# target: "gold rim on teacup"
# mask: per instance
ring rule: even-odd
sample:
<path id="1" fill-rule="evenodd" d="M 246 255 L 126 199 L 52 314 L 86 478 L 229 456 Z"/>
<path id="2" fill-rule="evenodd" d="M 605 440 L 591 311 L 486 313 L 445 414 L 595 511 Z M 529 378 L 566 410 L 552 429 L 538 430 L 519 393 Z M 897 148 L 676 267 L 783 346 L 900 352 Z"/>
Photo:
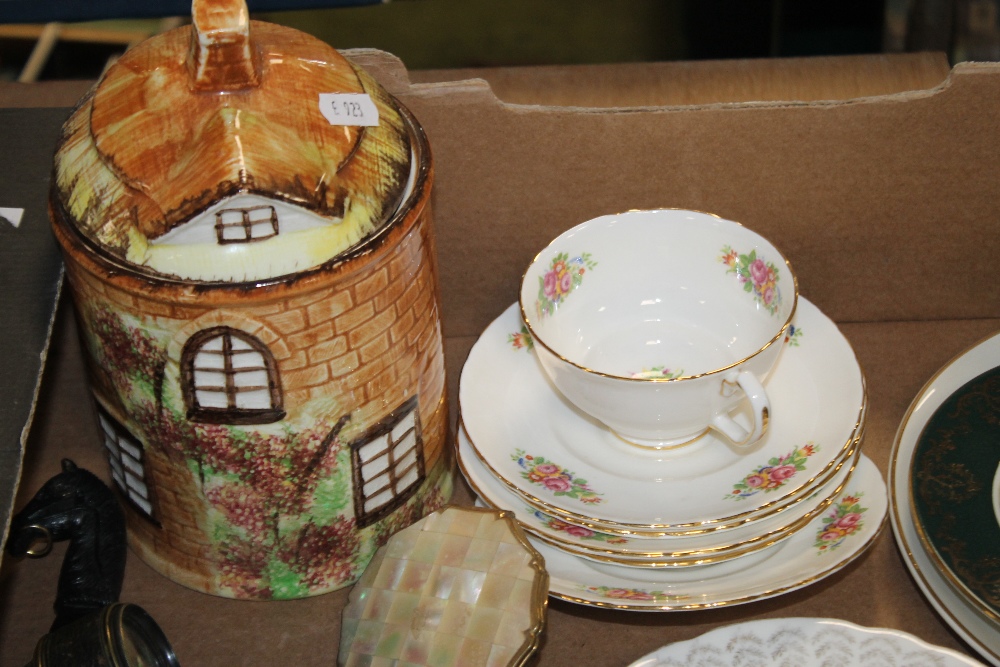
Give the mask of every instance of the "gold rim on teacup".
<path id="1" fill-rule="evenodd" d="M 731 364 L 705 372 L 671 378 L 649 378 L 618 375 L 599 371 L 577 363 L 561 355 L 538 336 L 529 319 L 522 295 L 519 293 L 518 302 L 522 321 L 530 332 L 535 343 L 539 344 L 559 359 L 588 373 L 615 380 L 634 382 L 672 383 L 700 378 L 734 369 L 765 350 L 783 337 L 796 313 L 799 294 L 797 277 L 786 255 L 772 242 L 768 240 L 781 257 L 792 279 L 793 285 L 793 306 L 778 334 L 754 352 Z M 735 224 L 750 231 L 747 227 L 738 221 L 722 217 L 716 214 L 694 209 L 683 209 L 675 207 L 654 208 L 647 211 L 672 211 L 697 213 Z M 535 255 L 529 264 L 529 268 L 522 272 L 521 281 L 523 283 L 531 266 L 541 259 L 555 241 L 554 239 Z M 632 213 L 646 212 L 646 209 L 630 209 L 623 212 L 606 214 L 610 216 Z"/>
<path id="2" fill-rule="evenodd" d="M 738 222 L 713 214 L 683 209 L 669 208 L 631 211 L 592 218 L 561 233 L 540 251 L 522 274 L 518 302 L 521 318 L 544 370 L 562 394 L 581 409 L 604 423 L 624 442 L 640 451 L 661 454 L 679 449 L 696 441 L 706 429 L 714 429 L 737 447 L 748 447 L 766 434 L 771 408 L 763 383 L 781 351 L 771 349 L 786 335 L 797 310 L 799 295 L 797 277 L 787 256 L 764 236 Z M 684 297 L 670 308 L 677 284 L 684 294 L 689 285 L 671 274 L 631 273 L 629 257 L 647 241 L 683 255 L 685 248 L 696 249 L 696 257 L 701 257 L 707 243 L 721 243 L 729 273 L 735 273 L 747 291 L 758 283 L 740 268 L 744 260 L 763 265 L 763 259 L 754 254 L 759 249 L 773 258 L 765 266 L 770 282 L 765 293 L 754 294 L 755 308 L 734 319 L 717 320 L 721 313 L 747 308 L 723 282 L 694 280 L 700 296 L 720 299 L 721 309 L 706 310 Z M 725 350 L 724 359 L 715 354 L 694 362 L 695 372 L 653 377 L 645 372 L 625 373 L 616 368 L 599 370 L 591 357 L 599 349 L 591 338 L 619 334 L 623 322 L 662 327 L 680 324 L 702 333 L 682 347 L 700 353 Z M 614 299 L 593 311 L 585 298 L 572 312 L 568 329 L 543 319 L 563 309 L 563 298 L 581 286 L 582 276 L 608 260 L 614 270 L 597 281 L 598 291 L 583 290 L 592 298 L 607 299 L 621 289 L 624 296 L 643 289 L 641 301 Z M 748 428 L 729 416 L 739 400 L 751 405 L 751 423 Z M 569 249 L 576 243 L 606 246 L 604 259 Z M 792 285 L 791 298 L 782 300 L 777 283 L 781 264 Z M 550 295 L 549 280 L 558 266 L 573 265 L 573 271 L 561 270 L 557 282 L 569 282 Z M 748 256 L 738 256 L 726 240 L 754 247 Z M 726 336 L 716 347 L 703 341 L 706 330 Z M 762 303 L 768 313 L 784 318 L 777 323 L 758 318 Z M 719 390 L 705 379 L 723 376 Z M 589 341 L 573 355 L 566 350 L 582 343 L 585 337 Z M 560 341 L 557 331 L 573 332 L 569 339 Z M 648 315 L 641 307 L 652 304 L 658 310 Z M 612 316 L 606 304 L 625 309 Z M 542 285 L 534 299 L 536 276 Z M 728 260 L 729 256 L 739 257 L 739 266 Z M 533 298 L 537 317 L 533 316 L 530 304 Z M 739 317 L 752 317 L 742 326 Z M 704 272 L 703 262 L 692 267 Z M 639 389 L 661 384 L 661 389 Z"/>

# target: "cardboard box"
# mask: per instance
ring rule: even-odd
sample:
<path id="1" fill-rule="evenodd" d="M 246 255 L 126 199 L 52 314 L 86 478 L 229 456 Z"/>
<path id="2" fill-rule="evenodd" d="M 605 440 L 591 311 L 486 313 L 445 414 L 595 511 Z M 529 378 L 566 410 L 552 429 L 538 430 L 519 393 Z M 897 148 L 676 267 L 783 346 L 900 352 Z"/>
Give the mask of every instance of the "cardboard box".
<path id="1" fill-rule="evenodd" d="M 556 100 L 576 106 L 501 103 L 484 79 L 447 80 L 447 72 L 413 73 L 414 84 L 400 63 L 383 53 L 351 52 L 415 113 L 430 135 L 437 177 L 434 200 L 450 393 L 454 407 L 459 373 L 469 349 L 485 326 L 516 298 L 519 278 L 532 257 L 556 234 L 586 218 L 627 209 L 665 206 L 703 210 L 742 222 L 772 239 L 793 262 L 802 294 L 837 322 L 854 347 L 868 379 L 869 420 L 864 449 L 885 474 L 896 427 L 912 399 L 941 364 L 1000 327 L 1000 296 L 995 265 L 1000 252 L 1000 201 L 995 184 L 1000 142 L 1000 64 L 960 64 L 949 72 L 941 57 L 914 56 L 721 63 L 691 63 L 488 71 L 499 89 L 522 102 Z M 769 600 L 711 610 L 665 614 L 632 614 L 552 602 L 538 665 L 625 665 L 668 642 L 689 638 L 719 625 L 759 617 L 813 616 L 842 618 L 862 625 L 896 628 L 971 654 L 934 612 L 909 576 L 887 525 L 868 555 L 826 580 Z M 132 558 L 122 599 L 142 605 L 161 623 L 184 665 L 333 664 L 346 590 L 303 601 L 252 603 L 215 598 L 180 588 Z M 36 426 L 28 446 L 20 502 L 57 470 L 59 458 L 68 454 L 93 471 L 105 472 L 70 317 L 60 317 Z M 35 562 L 4 561 L 0 592 L 0 665 L 23 665 L 49 624 L 60 555 Z M 0 88 L 0 104 L 44 98 L 46 90 Z M 455 500 L 472 502 L 466 489 Z"/>
<path id="2" fill-rule="evenodd" d="M 62 262 L 50 230 L 47 212 L 47 185 L 52 166 L 50 150 L 39 150 L 39 146 L 53 146 L 66 113 L 60 109 L 37 110 L 31 114 L 0 108 L 0 153 L 5 165 L 0 182 L 0 283 L 4 290 L 2 298 L 4 315 L 0 321 L 0 336 L 3 352 L 0 356 L 0 377 L 4 378 L 0 403 L 0 506 L 3 510 L 0 520 L 0 549 L 4 544 L 10 517 L 10 510 L 17 488 L 23 453 L 40 389 L 42 369 L 47 353 L 57 300 L 61 288 Z"/>

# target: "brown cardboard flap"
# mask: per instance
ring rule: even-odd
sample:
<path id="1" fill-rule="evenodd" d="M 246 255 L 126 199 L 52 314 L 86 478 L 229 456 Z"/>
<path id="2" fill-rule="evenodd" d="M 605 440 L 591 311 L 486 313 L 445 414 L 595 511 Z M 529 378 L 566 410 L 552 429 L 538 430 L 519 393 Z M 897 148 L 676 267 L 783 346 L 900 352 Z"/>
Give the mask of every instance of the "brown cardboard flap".
<path id="1" fill-rule="evenodd" d="M 994 110 L 1000 101 L 1000 64 L 960 64 L 935 88 L 845 100 L 717 103 L 704 105 L 601 109 L 519 105 L 499 101 L 483 80 L 406 85 L 405 73 L 381 68 L 381 54 L 351 52 L 415 112 L 430 136 L 438 177 L 435 198 L 446 335 L 475 335 L 515 297 L 522 270 L 552 237 L 571 226 L 598 215 L 635 208 L 672 207 L 707 211 L 741 222 L 771 238 L 793 262 L 802 293 L 837 321 L 878 321 L 983 318 L 1000 316 L 1000 296 L 989 276 L 1000 246 L 996 225 L 1000 203 L 993 195 L 992 165 L 1000 139 Z"/>
<path id="2" fill-rule="evenodd" d="M 0 392 L 0 550 L 5 544 L 26 445 L 34 417 L 62 280 L 62 261 L 50 233 L 47 212 L 47 185 L 53 147 L 66 114 L 62 109 L 23 111 L 0 109 L 0 150 L 5 166 L 4 176 L 0 180 L 0 256 L 0 282 L 4 315 L 0 323 L 0 377 L 4 378 Z"/>
<path id="3" fill-rule="evenodd" d="M 518 104 L 594 108 L 662 106 L 685 106 L 738 102 L 844 100 L 935 88 L 943 83 L 951 71 L 946 54 L 931 52 L 900 54 L 708 61 L 600 64 L 435 70 L 420 70 L 407 73 L 402 63 L 386 53 L 372 50 L 349 51 L 352 58 L 364 60 L 366 68 L 392 79 L 395 91 L 407 91 L 411 80 L 416 84 L 465 82 L 471 80 L 484 80 L 501 101 Z"/>

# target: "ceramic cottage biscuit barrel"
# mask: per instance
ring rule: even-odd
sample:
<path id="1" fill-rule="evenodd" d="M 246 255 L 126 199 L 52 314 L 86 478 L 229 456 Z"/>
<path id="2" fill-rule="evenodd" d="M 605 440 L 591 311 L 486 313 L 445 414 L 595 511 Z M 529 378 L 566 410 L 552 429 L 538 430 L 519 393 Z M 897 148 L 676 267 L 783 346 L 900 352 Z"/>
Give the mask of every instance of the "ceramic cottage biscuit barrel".
<path id="1" fill-rule="evenodd" d="M 127 512 L 131 547 L 151 566 L 182 585 L 227 597 L 292 598 L 322 593 L 352 583 L 387 536 L 447 502 L 452 488 L 451 461 L 445 450 L 448 424 L 436 270 L 429 201 L 433 175 L 427 139 L 414 118 L 368 76 L 320 41 L 281 26 L 249 21 L 244 3 L 195 1 L 194 23 L 153 38 L 127 52 L 83 99 L 65 125 L 57 152 L 50 206 L 55 234 L 64 254 L 103 440 Z"/>

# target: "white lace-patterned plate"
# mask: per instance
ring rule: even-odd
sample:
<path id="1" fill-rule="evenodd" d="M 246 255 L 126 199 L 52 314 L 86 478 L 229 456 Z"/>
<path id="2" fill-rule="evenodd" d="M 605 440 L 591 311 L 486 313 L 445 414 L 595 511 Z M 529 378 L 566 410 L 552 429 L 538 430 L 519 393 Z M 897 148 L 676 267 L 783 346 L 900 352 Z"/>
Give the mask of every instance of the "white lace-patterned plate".
<path id="1" fill-rule="evenodd" d="M 767 383 L 773 413 L 768 433 L 748 451 L 738 451 L 711 434 L 658 460 L 617 439 L 607 428 L 571 406 L 548 381 L 531 350 L 515 303 L 489 326 L 472 349 L 461 376 L 459 403 L 471 445 L 494 475 L 534 505 L 577 524 L 652 536 L 737 525 L 809 494 L 833 475 L 838 464 L 846 459 L 864 422 L 865 382 L 851 346 L 832 321 L 801 297 L 789 339 Z"/>
<path id="2" fill-rule="evenodd" d="M 768 557 L 737 571 L 699 580 L 692 580 L 688 573 L 680 572 L 683 581 L 670 582 L 670 571 L 651 572 L 647 569 L 595 563 L 554 548 L 529 536 L 532 545 L 544 556 L 550 577 L 550 595 L 577 604 L 635 611 L 679 611 L 736 605 L 776 596 L 816 582 L 842 569 L 863 553 L 881 531 L 887 511 L 886 487 L 875 464 L 863 455 L 846 492 L 840 496 L 831 508 L 787 540 L 768 551 Z"/>
<path id="3" fill-rule="evenodd" d="M 993 665 L 1000 667 L 1000 629 L 984 612 L 980 605 L 954 588 L 932 555 L 928 554 L 921 540 L 914 520 L 910 481 L 914 450 L 927 422 L 954 391 L 984 371 L 1000 365 L 1000 334 L 996 334 L 974 346 L 945 365 L 924 387 L 912 402 L 898 429 L 890 460 L 889 485 L 891 496 L 891 522 L 896 541 L 912 575 L 926 597 L 951 628 Z"/>
<path id="4" fill-rule="evenodd" d="M 859 446 L 856 455 L 846 463 L 835 477 L 811 497 L 791 506 L 787 510 L 726 531 L 716 531 L 694 535 L 669 536 L 661 538 L 637 538 L 625 535 L 596 531 L 558 519 L 527 503 L 496 479 L 475 455 L 461 424 L 457 436 L 457 459 L 460 470 L 468 483 L 486 506 L 513 511 L 525 531 L 557 548 L 582 556 L 602 557 L 684 565 L 718 561 L 768 548 L 786 539 L 829 506 L 845 487 L 861 455 Z"/>
<path id="5" fill-rule="evenodd" d="M 981 666 L 979 662 L 949 649 L 929 644 L 909 634 L 890 629 L 865 627 L 837 619 L 807 618 L 780 618 L 751 621 L 720 627 L 693 639 L 666 646 L 633 663 L 629 667 L 958 667 Z"/>

